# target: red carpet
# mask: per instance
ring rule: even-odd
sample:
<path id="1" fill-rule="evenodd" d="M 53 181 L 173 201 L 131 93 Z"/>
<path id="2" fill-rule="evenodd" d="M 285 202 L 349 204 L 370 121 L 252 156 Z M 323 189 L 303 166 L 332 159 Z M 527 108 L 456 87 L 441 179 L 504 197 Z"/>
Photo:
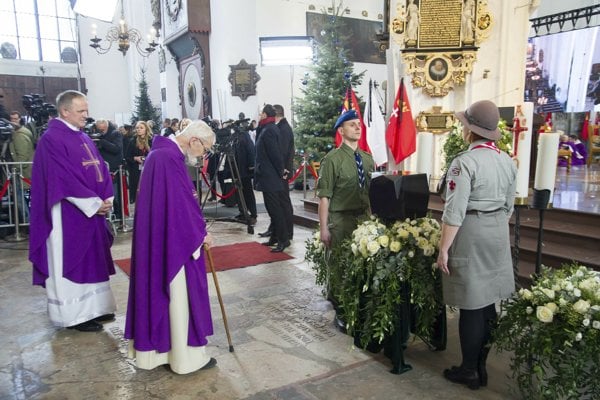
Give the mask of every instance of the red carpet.
<path id="1" fill-rule="evenodd" d="M 215 271 L 222 271 L 261 264 L 287 260 L 294 258 L 285 252 L 277 253 L 270 253 L 271 247 L 264 246 L 257 242 L 247 242 L 228 245 L 211 247 L 212 260 L 213 259 Z M 128 275 L 130 274 L 130 258 L 113 261 Z M 207 263 L 207 273 L 211 272 Z"/>

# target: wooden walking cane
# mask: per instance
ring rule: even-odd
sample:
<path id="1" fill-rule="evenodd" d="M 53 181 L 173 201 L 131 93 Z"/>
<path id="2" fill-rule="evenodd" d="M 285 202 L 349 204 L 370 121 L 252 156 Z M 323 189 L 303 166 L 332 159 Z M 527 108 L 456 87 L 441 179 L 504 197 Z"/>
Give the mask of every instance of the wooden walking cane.
<path id="1" fill-rule="evenodd" d="M 208 262 L 214 280 L 216 291 L 220 306 L 221 312 L 223 317 L 224 325 L 226 333 L 229 346 L 229 352 L 234 352 L 234 347 L 233 347 L 229 330 L 228 325 L 226 314 L 223 301 L 221 296 L 220 289 L 216 273 L 214 267 L 212 256 L 210 249 L 207 245 L 203 245 L 208 258 Z"/>

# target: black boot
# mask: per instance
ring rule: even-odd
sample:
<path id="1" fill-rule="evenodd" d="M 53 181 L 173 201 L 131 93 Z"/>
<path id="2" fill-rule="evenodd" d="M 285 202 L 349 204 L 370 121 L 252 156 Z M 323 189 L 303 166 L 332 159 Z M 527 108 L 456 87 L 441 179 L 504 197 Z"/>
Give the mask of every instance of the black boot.
<path id="1" fill-rule="evenodd" d="M 455 366 L 451 368 L 444 370 L 444 377 L 448 380 L 454 383 L 464 384 L 469 388 L 473 390 L 479 389 L 480 385 L 480 378 L 477 370 L 473 370 Z"/>
<path id="2" fill-rule="evenodd" d="M 478 368 L 477 368 L 479 376 L 480 386 L 487 386 L 488 376 L 486 368 L 486 364 L 487 358 L 491 349 L 491 345 L 487 345 L 481 349 L 480 354 L 478 361 Z"/>

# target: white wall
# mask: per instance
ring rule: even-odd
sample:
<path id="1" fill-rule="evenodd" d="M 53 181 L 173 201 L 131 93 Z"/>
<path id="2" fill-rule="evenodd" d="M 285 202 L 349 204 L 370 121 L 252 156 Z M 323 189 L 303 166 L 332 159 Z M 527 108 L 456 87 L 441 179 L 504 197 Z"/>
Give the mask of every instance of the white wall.
<path id="1" fill-rule="evenodd" d="M 237 119 L 238 112 L 244 112 L 247 117 L 256 119 L 260 108 L 266 103 L 281 104 L 284 108 L 288 117 L 291 115 L 291 97 L 301 96 L 302 80 L 306 68 L 299 66 L 260 66 L 259 37 L 278 36 L 306 36 L 306 13 L 310 4 L 316 5 L 314 12 L 319 12 L 325 7 L 331 6 L 331 1 L 327 0 L 303 1 L 295 0 L 211 0 L 212 31 L 210 39 L 213 110 L 213 117 L 222 120 L 230 118 Z M 228 80 L 230 70 L 229 65 L 237 64 L 244 58 L 248 64 L 257 64 L 257 72 L 261 78 L 257 85 L 257 95 L 248 97 L 245 102 L 236 96 L 231 96 L 231 85 Z M 361 11 L 367 11 L 369 20 L 377 20 L 377 15 L 382 13 L 382 2 L 367 2 L 356 0 L 343 2 L 350 10 L 350 14 L 342 14 L 347 17 L 364 18 Z M 354 68 L 355 72 L 367 71 L 363 84 L 356 92 L 364 96 L 368 93 L 368 79 L 372 78 L 380 82 L 386 79 L 386 65 L 355 63 Z M 219 110 L 219 97 L 223 111 Z"/>
<path id="2" fill-rule="evenodd" d="M 103 39 L 111 24 L 91 18 L 79 16 L 80 44 L 82 68 L 82 76 L 86 78 L 87 93 L 90 107 L 90 115 L 94 118 L 106 118 L 117 122 L 123 114 L 127 115 L 131 114 L 134 108 L 134 99 L 139 93 L 139 81 L 141 68 L 146 68 L 146 78 L 149 84 L 149 94 L 154 105 L 160 107 L 160 90 L 158 68 L 158 54 L 157 50 L 147 58 L 140 57 L 133 45 L 124 57 L 118 50 L 115 45 L 105 54 L 99 54 L 89 46 L 92 35 L 92 24 L 97 24 L 97 36 Z M 151 28 L 152 16 L 149 7 L 140 7 L 140 0 L 125 0 L 125 18 L 130 28 L 136 28 L 142 33 L 146 44 L 146 35 Z M 120 6 L 112 23 L 118 25 L 120 18 Z M 106 41 L 102 41 L 101 45 L 106 46 Z"/>

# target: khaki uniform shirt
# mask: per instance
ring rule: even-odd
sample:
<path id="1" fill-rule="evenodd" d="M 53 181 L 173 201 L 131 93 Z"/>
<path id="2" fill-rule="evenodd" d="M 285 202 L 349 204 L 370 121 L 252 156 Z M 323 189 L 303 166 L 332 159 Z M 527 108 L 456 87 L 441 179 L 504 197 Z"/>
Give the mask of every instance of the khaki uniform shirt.
<path id="1" fill-rule="evenodd" d="M 320 165 L 320 175 L 316 187 L 316 193 L 319 198 L 325 197 L 329 199 L 329 218 L 328 222 L 332 239 L 333 246 L 351 235 L 352 231 L 357 227 L 358 217 L 370 213 L 370 206 L 368 189 L 371 181 L 371 174 L 374 170 L 374 162 L 371 155 L 361 150 L 357 150 L 361 156 L 365 178 L 365 185 L 361 188 L 359 184 L 357 166 L 353 150 L 347 144 L 342 144 L 339 148 L 332 151 L 325 156 Z"/>

